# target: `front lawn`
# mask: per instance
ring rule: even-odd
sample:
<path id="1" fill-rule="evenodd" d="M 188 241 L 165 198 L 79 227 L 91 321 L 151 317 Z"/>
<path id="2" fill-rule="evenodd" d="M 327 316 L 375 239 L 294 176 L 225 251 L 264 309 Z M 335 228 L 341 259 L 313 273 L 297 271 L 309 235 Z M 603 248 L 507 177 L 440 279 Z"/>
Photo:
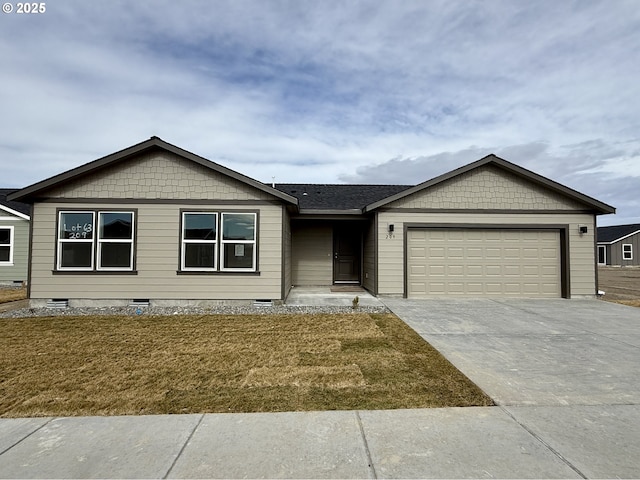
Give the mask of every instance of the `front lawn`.
<path id="1" fill-rule="evenodd" d="M 0 304 L 14 301 L 26 299 L 26 287 L 4 287 L 0 289 Z"/>
<path id="2" fill-rule="evenodd" d="M 132 317 L 92 316 L 0 319 L 0 417 L 235 412 L 257 412 L 358 409 L 379 409 L 492 405 L 492 401 L 433 348 L 393 314 L 277 315 L 136 316 Z"/>

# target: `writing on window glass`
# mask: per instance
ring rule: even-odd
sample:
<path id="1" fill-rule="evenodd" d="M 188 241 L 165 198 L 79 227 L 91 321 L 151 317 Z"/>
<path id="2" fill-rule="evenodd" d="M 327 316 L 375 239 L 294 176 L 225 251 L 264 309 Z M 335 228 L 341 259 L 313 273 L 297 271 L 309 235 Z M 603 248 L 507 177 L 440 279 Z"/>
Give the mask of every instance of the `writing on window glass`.
<path id="1" fill-rule="evenodd" d="M 83 223 L 85 224 L 78 223 L 74 225 L 69 226 L 65 223 L 63 226 L 63 231 L 67 234 L 67 238 L 72 239 L 91 239 L 92 237 L 93 223 Z"/>

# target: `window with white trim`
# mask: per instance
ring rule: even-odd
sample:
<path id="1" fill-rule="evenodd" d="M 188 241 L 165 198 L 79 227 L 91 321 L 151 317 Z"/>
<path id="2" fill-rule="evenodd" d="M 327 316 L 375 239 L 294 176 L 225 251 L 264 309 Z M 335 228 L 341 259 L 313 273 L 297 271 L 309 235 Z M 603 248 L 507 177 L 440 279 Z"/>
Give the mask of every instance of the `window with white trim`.
<path id="1" fill-rule="evenodd" d="M 14 226 L 8 226 L 6 227 L 0 227 L 0 266 L 9 266 L 13 265 L 13 254 L 14 232 Z"/>
<path id="2" fill-rule="evenodd" d="M 622 256 L 623 260 L 633 260 L 633 245 L 631 244 L 623 244 L 622 247 Z"/>
<path id="3" fill-rule="evenodd" d="M 181 211 L 180 252 L 180 272 L 257 272 L 257 222 L 258 214 L 254 212 L 187 211 Z"/>
<path id="4" fill-rule="evenodd" d="M 243 213 L 245 212 L 231 213 L 223 212 L 221 221 L 222 225 L 221 240 L 221 270 L 226 271 L 256 271 L 256 223 L 257 215 L 254 213 Z"/>
<path id="5" fill-rule="evenodd" d="M 216 263 L 217 251 L 217 226 L 218 214 L 211 212 L 182 212 L 181 257 L 181 270 L 188 271 L 215 271 L 217 267 Z"/>
<path id="6" fill-rule="evenodd" d="M 97 253 L 98 263 L 97 270 L 133 270 L 133 248 L 134 236 L 133 228 L 134 212 L 118 211 L 120 212 L 98 212 L 98 248 Z"/>
<path id="7" fill-rule="evenodd" d="M 57 270 L 64 271 L 132 271 L 134 263 L 134 230 L 135 214 L 131 211 L 60 211 L 58 221 Z M 98 226 L 96 230 L 96 220 Z"/>

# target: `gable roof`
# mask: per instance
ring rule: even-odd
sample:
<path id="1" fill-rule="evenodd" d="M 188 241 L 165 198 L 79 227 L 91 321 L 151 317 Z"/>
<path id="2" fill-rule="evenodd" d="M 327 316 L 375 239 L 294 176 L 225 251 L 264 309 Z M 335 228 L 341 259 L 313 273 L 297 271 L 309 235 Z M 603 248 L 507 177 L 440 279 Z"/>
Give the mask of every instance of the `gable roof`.
<path id="1" fill-rule="evenodd" d="M 531 182 L 542 186 L 585 204 L 597 214 L 602 214 L 615 213 L 615 208 L 586 195 L 505 160 L 493 154 L 491 154 L 479 160 L 439 176 L 386 198 L 372 203 L 366 206 L 363 210 L 365 212 L 371 211 L 389 204 L 390 203 L 434 186 L 470 171 L 488 165 L 492 165 L 499 168 L 524 178 Z"/>
<path id="2" fill-rule="evenodd" d="M 284 183 L 275 185 L 276 189 L 298 198 L 301 213 L 320 210 L 325 212 L 338 211 L 349 211 L 360 214 L 366 205 L 376 202 L 410 188 L 412 185 L 373 185 L 351 184 L 295 184 Z"/>
<path id="3" fill-rule="evenodd" d="M 3 211 L 24 219 L 29 220 L 30 218 L 30 205 L 22 202 L 14 201 L 7 200 L 7 196 L 14 193 L 18 191 L 18 189 L 0 189 L 0 215 Z"/>
<path id="4" fill-rule="evenodd" d="M 179 156 L 184 159 L 198 164 L 216 172 L 232 178 L 276 197 L 292 205 L 297 205 L 297 199 L 268 185 L 251 178 L 164 141 L 157 136 L 153 136 L 148 140 L 80 166 L 24 188 L 11 194 L 9 198 L 14 201 L 19 200 L 31 201 L 46 191 L 70 181 L 135 157 L 141 154 L 156 150 L 163 150 Z"/>
<path id="5" fill-rule="evenodd" d="M 628 224 L 626 225 L 622 225 L 602 227 L 597 227 L 597 242 L 599 243 L 612 244 L 640 232 L 640 224 Z"/>

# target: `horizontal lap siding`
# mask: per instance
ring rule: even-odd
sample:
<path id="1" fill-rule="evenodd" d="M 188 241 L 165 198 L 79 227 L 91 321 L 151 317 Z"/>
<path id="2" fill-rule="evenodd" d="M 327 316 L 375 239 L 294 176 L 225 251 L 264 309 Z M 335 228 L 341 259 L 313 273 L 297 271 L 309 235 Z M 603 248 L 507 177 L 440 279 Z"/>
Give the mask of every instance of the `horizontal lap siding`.
<path id="1" fill-rule="evenodd" d="M 531 225 L 546 224 L 569 225 L 570 295 L 595 295 L 595 259 L 594 240 L 595 224 L 593 215 L 577 213 L 557 214 L 546 214 L 542 212 L 538 214 L 500 213 L 485 215 L 473 213 L 450 213 L 397 212 L 379 212 L 378 231 L 378 293 L 382 295 L 404 295 L 404 223 L 437 224 L 449 224 L 453 227 L 463 224 L 498 224 Z M 580 235 L 578 229 L 579 225 L 588 225 L 588 233 Z M 393 235 L 389 235 L 388 224 L 395 224 Z"/>
<path id="2" fill-rule="evenodd" d="M 14 239 L 13 244 L 13 265 L 0 265 L 0 282 L 27 281 L 28 262 L 29 230 L 29 221 L 17 218 L 14 220 L 0 220 L 0 227 L 6 227 L 13 226 Z M 0 216 L 4 216 L 4 212 L 0 211 Z"/>
<path id="3" fill-rule="evenodd" d="M 296 222 L 292 228 L 292 280 L 294 286 L 330 285 L 333 283 L 333 229 L 330 223 Z"/>
<path id="4" fill-rule="evenodd" d="M 56 237 L 55 227 L 56 208 L 61 207 L 65 209 L 86 208 L 86 205 L 46 203 L 36 204 L 34 229 L 31 297 L 35 299 L 64 298 L 93 299 L 127 299 L 140 298 L 159 299 L 212 300 L 281 299 L 282 229 L 282 207 L 275 205 L 244 205 L 240 208 L 224 205 L 216 205 L 213 201 L 211 205 L 197 205 L 197 210 L 209 209 L 219 211 L 250 210 L 259 212 L 258 241 L 258 266 L 260 275 L 227 274 L 219 275 L 180 275 L 176 273 L 179 267 L 180 209 L 194 209 L 194 205 L 164 204 L 135 204 L 117 205 L 118 209 L 137 209 L 136 226 L 137 233 L 136 250 L 136 265 L 137 275 L 99 274 L 53 274 Z M 95 204 L 91 208 L 114 208 L 113 204 Z"/>

